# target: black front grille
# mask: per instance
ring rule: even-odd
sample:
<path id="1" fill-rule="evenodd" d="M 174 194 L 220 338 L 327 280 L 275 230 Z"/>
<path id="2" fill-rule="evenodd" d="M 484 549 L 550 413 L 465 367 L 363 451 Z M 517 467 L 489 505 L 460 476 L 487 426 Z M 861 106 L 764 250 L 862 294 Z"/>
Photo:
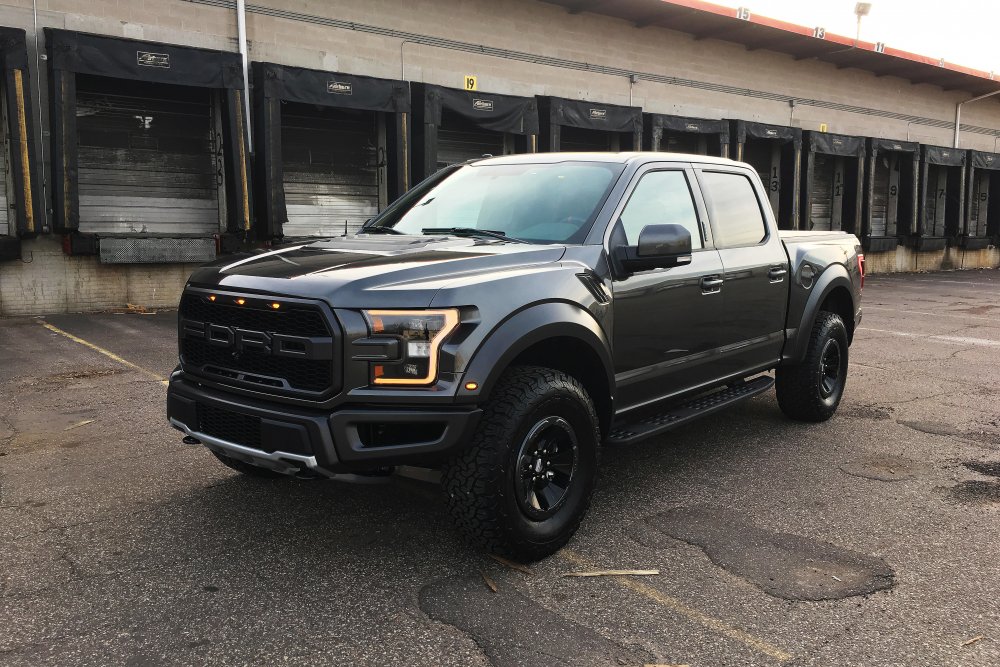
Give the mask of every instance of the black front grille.
<path id="1" fill-rule="evenodd" d="M 189 293 L 182 297 L 179 313 L 182 322 L 180 347 L 181 361 L 187 371 L 200 375 L 251 387 L 258 391 L 273 393 L 308 392 L 312 394 L 325 393 L 335 388 L 334 358 L 300 358 L 293 355 L 277 355 L 271 350 L 263 350 L 258 346 L 240 346 L 212 343 L 204 332 L 207 326 L 261 332 L 270 336 L 277 334 L 333 342 L 334 336 L 321 311 L 316 306 L 283 302 L 280 309 L 271 309 L 267 302 L 248 299 L 251 303 L 241 306 L 234 303 L 212 302 L 197 294 Z M 234 301 L 234 297 L 220 296 L 220 300 Z"/>
<path id="2" fill-rule="evenodd" d="M 261 449 L 261 418 L 254 416 L 235 412 L 199 403 L 198 408 L 199 429 L 201 433 L 244 446 Z"/>
<path id="3" fill-rule="evenodd" d="M 191 320 L 247 329 L 298 336 L 315 337 L 331 336 L 331 332 L 322 315 L 316 307 L 284 304 L 281 310 L 274 310 L 256 305 L 250 306 L 241 306 L 209 301 L 195 294 L 187 293 L 182 298 L 180 308 L 180 316 Z"/>

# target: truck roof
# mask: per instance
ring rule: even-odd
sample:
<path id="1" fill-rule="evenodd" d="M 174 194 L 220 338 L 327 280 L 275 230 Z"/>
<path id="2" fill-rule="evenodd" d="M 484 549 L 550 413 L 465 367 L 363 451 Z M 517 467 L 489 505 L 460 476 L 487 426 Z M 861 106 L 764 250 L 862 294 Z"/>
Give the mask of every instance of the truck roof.
<path id="1" fill-rule="evenodd" d="M 726 158 L 694 154 L 646 151 L 644 152 L 565 152 L 516 154 L 496 157 L 488 156 L 469 162 L 476 165 L 497 164 L 543 164 L 573 161 L 583 161 L 626 164 L 631 162 L 662 161 L 693 162 L 701 163 L 734 165 L 739 163 L 733 160 Z"/>

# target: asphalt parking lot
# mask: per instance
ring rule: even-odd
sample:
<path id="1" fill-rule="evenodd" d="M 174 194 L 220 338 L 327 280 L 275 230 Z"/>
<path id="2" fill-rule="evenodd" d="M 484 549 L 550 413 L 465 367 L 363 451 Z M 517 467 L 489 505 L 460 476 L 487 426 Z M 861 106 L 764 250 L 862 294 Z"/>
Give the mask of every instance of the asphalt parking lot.
<path id="1" fill-rule="evenodd" d="M 164 378 L 175 364 L 175 314 L 100 314 L 0 320 L 0 665 L 334 664 L 339 665 L 1000 665 L 1000 530 L 1000 272 L 976 271 L 869 278 L 865 291 L 865 318 L 852 350 L 847 395 L 835 419 L 817 426 L 788 422 L 770 392 L 720 416 L 630 448 L 606 449 L 592 512 L 566 550 L 523 571 L 466 548 L 451 530 L 435 486 L 408 477 L 368 486 L 314 481 L 246 479 L 217 463 L 205 449 L 186 446 L 164 420 Z M 658 576 L 570 578 L 563 574 L 596 569 L 656 569 Z"/>

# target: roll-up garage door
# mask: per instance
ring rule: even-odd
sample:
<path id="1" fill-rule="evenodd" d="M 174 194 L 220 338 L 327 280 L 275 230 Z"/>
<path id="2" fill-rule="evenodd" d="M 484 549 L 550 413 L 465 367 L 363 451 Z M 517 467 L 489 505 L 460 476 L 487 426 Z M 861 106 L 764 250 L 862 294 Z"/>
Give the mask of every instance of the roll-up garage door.
<path id="1" fill-rule="evenodd" d="M 472 159 L 480 158 L 484 155 L 503 155 L 508 152 L 505 149 L 505 138 L 502 132 L 482 128 L 453 113 L 443 111 L 441 124 L 438 129 L 437 165 L 439 169 L 445 166 L 456 164 Z"/>
<path id="2" fill-rule="evenodd" d="M 282 111 L 281 132 L 284 190 L 288 221 L 282 226 L 285 237 L 336 236 L 354 232 L 379 211 L 378 144 L 377 113 L 290 103 L 286 103 Z"/>
<path id="3" fill-rule="evenodd" d="M 971 209 L 969 223 L 968 235 L 972 237 L 982 237 L 987 235 L 988 215 L 990 190 L 991 172 L 984 170 L 977 170 L 974 175 L 972 199 L 970 203 Z"/>
<path id="4" fill-rule="evenodd" d="M 832 230 L 835 160 L 832 156 L 821 154 L 814 154 L 814 167 L 813 180 L 811 186 L 811 206 L 810 217 L 812 230 L 827 231 Z"/>
<path id="5" fill-rule="evenodd" d="M 617 151 L 619 143 L 618 133 L 603 132 L 599 130 L 588 129 L 569 126 L 562 126 L 559 146 L 561 152 L 592 152 Z"/>
<path id="6" fill-rule="evenodd" d="M 882 237 L 887 235 L 888 223 L 888 208 L 890 181 L 890 157 L 886 155 L 880 155 L 875 162 L 872 203 L 871 208 L 871 236 Z"/>
<path id="7" fill-rule="evenodd" d="M 2 148 L 2 155 L 0 155 L 0 236 L 6 236 L 10 234 L 9 219 L 9 210 L 7 194 L 9 189 L 7 181 L 7 175 L 9 172 L 9 145 L 6 130 L 6 113 L 0 119 L 0 148 Z"/>
<path id="8" fill-rule="evenodd" d="M 927 224 L 927 235 L 937 237 L 944 236 L 945 230 L 945 219 L 948 178 L 947 167 L 941 165 L 931 164 L 928 168 L 927 188 L 925 194 L 925 212 Z"/>
<path id="9" fill-rule="evenodd" d="M 80 221 L 80 232 L 115 234 L 186 234 L 209 235 L 219 232 L 220 225 L 211 92 L 201 88 L 116 80 L 80 75 L 77 80 L 77 109 Z"/>
<path id="10" fill-rule="evenodd" d="M 745 146 L 743 159 L 752 166 L 759 176 L 767 189 L 771 191 L 772 174 L 772 146 L 767 142 L 748 141 Z"/>
<path id="11" fill-rule="evenodd" d="M 695 154 L 707 154 L 708 148 L 708 136 L 703 134 L 685 133 L 673 133 L 669 134 L 664 133 L 659 149 L 669 152 Z"/>

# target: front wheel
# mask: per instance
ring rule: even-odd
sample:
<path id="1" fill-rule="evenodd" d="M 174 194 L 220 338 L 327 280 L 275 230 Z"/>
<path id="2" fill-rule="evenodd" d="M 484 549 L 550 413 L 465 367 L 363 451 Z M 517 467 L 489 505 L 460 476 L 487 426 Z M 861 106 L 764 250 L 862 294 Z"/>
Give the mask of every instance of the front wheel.
<path id="1" fill-rule="evenodd" d="M 527 563 L 548 556 L 563 546 L 576 531 L 589 505 L 596 478 L 599 438 L 598 421 L 591 398 L 576 379 L 554 369 L 527 366 L 511 368 L 497 383 L 469 446 L 446 463 L 441 475 L 448 508 L 460 531 L 474 544 L 491 552 Z"/>
<path id="2" fill-rule="evenodd" d="M 812 329 L 805 358 L 800 364 L 778 367 L 776 374 L 776 392 L 779 406 L 786 415 L 795 420 L 811 422 L 821 422 L 829 419 L 835 413 L 844 393 L 848 369 L 848 341 L 847 330 L 841 317 L 833 312 L 820 311 Z"/>

